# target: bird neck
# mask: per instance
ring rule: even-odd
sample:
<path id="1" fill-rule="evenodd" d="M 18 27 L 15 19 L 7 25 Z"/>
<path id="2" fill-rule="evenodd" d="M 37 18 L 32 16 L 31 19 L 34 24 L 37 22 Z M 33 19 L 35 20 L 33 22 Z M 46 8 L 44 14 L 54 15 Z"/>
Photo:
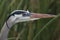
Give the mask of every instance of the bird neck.
<path id="1" fill-rule="evenodd" d="M 1 30 L 0 35 L 0 40 L 4 40 L 8 38 L 8 35 L 9 31 L 13 24 L 7 21 L 9 28 L 7 26 L 5 21 L 5 23 Z"/>

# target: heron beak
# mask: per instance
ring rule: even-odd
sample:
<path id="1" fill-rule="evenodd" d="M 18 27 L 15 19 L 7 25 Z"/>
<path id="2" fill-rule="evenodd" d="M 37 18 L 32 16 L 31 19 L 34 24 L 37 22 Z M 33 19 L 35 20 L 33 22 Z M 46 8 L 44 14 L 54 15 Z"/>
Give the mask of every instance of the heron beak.
<path id="1" fill-rule="evenodd" d="M 56 17 L 56 15 L 47 14 L 35 13 L 31 13 L 31 18 L 49 18 Z"/>

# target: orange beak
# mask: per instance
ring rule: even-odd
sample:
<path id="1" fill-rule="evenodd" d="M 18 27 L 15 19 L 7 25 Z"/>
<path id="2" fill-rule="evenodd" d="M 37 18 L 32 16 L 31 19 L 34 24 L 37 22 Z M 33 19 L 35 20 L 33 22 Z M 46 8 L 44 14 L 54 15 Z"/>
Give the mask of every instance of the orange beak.
<path id="1" fill-rule="evenodd" d="M 31 18 L 49 18 L 56 17 L 56 15 L 47 14 L 35 13 L 31 13 Z"/>

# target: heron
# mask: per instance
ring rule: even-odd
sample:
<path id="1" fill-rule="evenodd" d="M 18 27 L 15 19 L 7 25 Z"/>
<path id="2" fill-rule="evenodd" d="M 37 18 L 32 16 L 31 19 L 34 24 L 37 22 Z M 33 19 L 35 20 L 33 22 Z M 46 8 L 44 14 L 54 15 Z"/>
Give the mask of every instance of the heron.
<path id="1" fill-rule="evenodd" d="M 37 20 L 41 18 L 48 18 L 55 17 L 55 15 L 45 14 L 34 13 L 28 12 L 30 11 L 20 10 L 15 10 L 12 12 L 11 13 L 7 18 L 1 30 L 0 35 L 0 40 L 8 40 L 7 37 L 8 39 L 8 34 L 11 27 L 15 24 L 21 22 L 32 21 Z"/>

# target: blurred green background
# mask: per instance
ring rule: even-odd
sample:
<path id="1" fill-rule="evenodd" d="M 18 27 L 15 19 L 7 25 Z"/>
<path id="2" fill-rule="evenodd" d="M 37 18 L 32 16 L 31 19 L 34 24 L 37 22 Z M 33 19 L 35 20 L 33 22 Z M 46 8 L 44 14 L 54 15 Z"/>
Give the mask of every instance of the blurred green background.
<path id="1" fill-rule="evenodd" d="M 28 22 L 18 23 L 11 28 L 8 36 L 8 40 L 60 40 L 60 16 L 56 18 L 42 18 L 36 21 L 30 22 Z M 6 19 L 11 12 L 15 10 L 29 10 L 30 12 L 41 13 L 52 14 L 59 15 L 60 13 L 60 0 L 0 0 L 0 32 L 1 30 L 1 29 L 3 26 Z"/>

